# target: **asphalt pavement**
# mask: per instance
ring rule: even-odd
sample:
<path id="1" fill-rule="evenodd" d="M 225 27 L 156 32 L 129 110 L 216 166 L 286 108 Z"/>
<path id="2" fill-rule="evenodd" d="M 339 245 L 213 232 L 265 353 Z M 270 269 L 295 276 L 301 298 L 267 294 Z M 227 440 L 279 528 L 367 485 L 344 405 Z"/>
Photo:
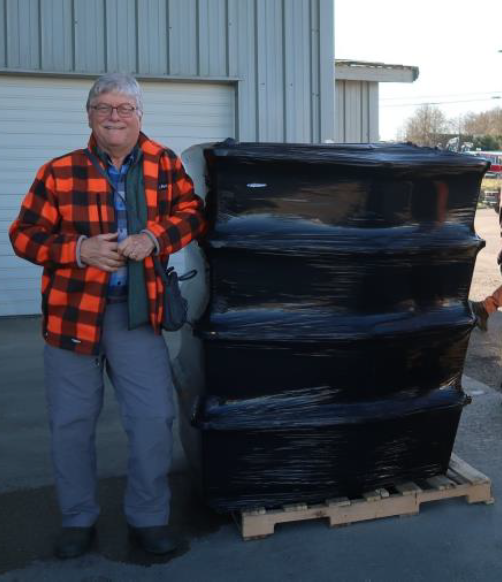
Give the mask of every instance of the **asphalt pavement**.
<path id="1" fill-rule="evenodd" d="M 177 554 L 169 558 L 152 558 L 129 545 L 121 505 L 126 463 L 125 441 L 112 391 L 108 386 L 105 405 L 98 427 L 98 466 L 103 512 L 98 523 L 98 534 L 92 553 L 74 560 L 60 561 L 52 557 L 52 544 L 59 527 L 51 470 L 42 373 L 42 341 L 39 331 L 39 318 L 3 318 L 0 324 L 0 582 L 117 582 L 138 581 L 207 582 L 229 580 L 233 582 L 304 581 L 380 582 L 448 581 L 489 582 L 502 580 L 502 505 L 468 504 L 463 498 L 423 504 L 418 515 L 412 517 L 382 519 L 331 529 L 321 520 L 280 525 L 273 536 L 261 540 L 244 542 L 231 518 L 215 514 L 204 506 L 197 497 L 179 441 L 176 445 L 171 483 L 173 488 L 172 527 L 183 536 L 185 543 Z M 502 490 L 502 395 L 496 390 L 469 377 L 464 377 L 464 388 L 474 399 L 464 410 L 455 446 L 458 455 L 492 479 L 495 500 Z M 495 315 L 499 326 L 502 322 L 502 314 Z"/>

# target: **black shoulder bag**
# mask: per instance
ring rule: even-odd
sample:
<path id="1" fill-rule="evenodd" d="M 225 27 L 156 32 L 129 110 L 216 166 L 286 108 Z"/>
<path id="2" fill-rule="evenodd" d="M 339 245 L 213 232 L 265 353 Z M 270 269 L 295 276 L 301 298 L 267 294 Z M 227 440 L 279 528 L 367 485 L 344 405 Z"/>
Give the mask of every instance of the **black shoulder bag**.
<path id="1" fill-rule="evenodd" d="M 158 256 L 152 255 L 156 274 L 162 279 L 164 285 L 163 304 L 163 318 L 161 324 L 162 328 L 167 331 L 176 331 L 182 328 L 184 324 L 188 322 L 188 303 L 181 293 L 179 282 L 189 280 L 196 276 L 197 270 L 191 270 L 180 276 L 176 272 L 174 267 L 164 268 Z M 85 153 L 95 168 L 107 181 L 112 187 L 113 191 L 115 191 L 113 184 L 106 173 L 90 150 L 86 148 Z M 132 221 L 139 223 L 136 211 L 131 206 L 129 202 L 125 199 L 124 201 L 126 205 L 128 213 Z"/>
<path id="2" fill-rule="evenodd" d="M 193 278 L 198 273 L 195 269 L 191 270 L 180 276 L 176 272 L 174 267 L 168 267 L 167 270 L 163 268 L 158 256 L 153 256 L 153 259 L 156 273 L 160 276 L 164 284 L 162 328 L 167 331 L 178 331 L 188 320 L 188 301 L 182 296 L 179 284 L 179 281 L 185 281 Z"/>

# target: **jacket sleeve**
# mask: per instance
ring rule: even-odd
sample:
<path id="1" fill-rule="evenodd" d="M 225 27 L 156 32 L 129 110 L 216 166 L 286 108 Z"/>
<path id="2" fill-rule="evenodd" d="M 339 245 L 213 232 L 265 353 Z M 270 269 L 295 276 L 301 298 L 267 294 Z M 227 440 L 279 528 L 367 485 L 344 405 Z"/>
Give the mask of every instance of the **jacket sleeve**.
<path id="1" fill-rule="evenodd" d="M 161 254 L 171 254 L 179 250 L 204 233 L 206 228 L 206 222 L 203 212 L 204 203 L 200 197 L 195 194 L 192 180 L 186 173 L 179 157 L 164 155 L 161 162 L 168 176 L 167 187 L 158 191 L 159 221 L 148 221 L 147 226 L 148 230 L 155 235 L 159 243 Z"/>
<path id="2" fill-rule="evenodd" d="M 17 255 L 31 262 L 48 268 L 69 267 L 77 267 L 76 252 L 79 234 L 64 234 L 59 231 L 61 218 L 58 210 L 57 197 L 55 193 L 55 182 L 50 163 L 41 167 L 28 193 L 24 199 L 18 216 L 9 229 L 9 235 L 14 250 Z"/>

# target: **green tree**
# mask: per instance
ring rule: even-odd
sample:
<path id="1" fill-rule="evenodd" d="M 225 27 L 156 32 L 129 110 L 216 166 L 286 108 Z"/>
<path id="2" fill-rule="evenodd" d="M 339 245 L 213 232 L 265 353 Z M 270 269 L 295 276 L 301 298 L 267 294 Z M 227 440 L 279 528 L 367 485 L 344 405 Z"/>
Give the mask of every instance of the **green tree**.
<path id="1" fill-rule="evenodd" d="M 473 149 L 479 149 L 485 151 L 498 150 L 502 150 L 502 135 L 479 135 L 474 138 L 473 143 Z"/>

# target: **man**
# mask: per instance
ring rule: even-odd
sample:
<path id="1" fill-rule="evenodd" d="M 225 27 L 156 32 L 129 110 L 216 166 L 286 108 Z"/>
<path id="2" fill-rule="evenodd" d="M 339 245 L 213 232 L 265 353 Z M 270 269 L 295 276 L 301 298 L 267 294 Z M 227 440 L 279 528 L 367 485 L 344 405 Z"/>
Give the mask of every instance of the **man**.
<path id="1" fill-rule="evenodd" d="M 502 305 L 502 285 L 492 292 L 493 293 L 481 301 L 470 301 L 471 307 L 476 318 L 476 326 L 483 332 L 488 332 L 488 320 L 491 314 L 495 313 Z"/>
<path id="2" fill-rule="evenodd" d="M 483 332 L 488 332 L 488 321 L 490 316 L 502 307 L 502 286 L 499 286 L 489 295 L 482 301 L 471 301 L 470 304 L 476 319 L 474 325 Z M 502 251 L 500 251 L 497 258 L 497 262 L 502 273 Z M 501 236 L 502 234 L 502 208 L 499 209 L 499 222 L 501 229 Z"/>
<path id="3" fill-rule="evenodd" d="M 155 272 L 152 255 L 157 254 L 162 262 L 203 232 L 202 201 L 193 193 L 193 184 L 174 153 L 141 134 L 143 109 L 141 88 L 132 76 L 108 73 L 97 80 L 90 91 L 86 109 L 92 133 L 87 148 L 78 150 L 46 163 L 40 170 L 9 233 L 17 255 L 43 267 L 42 292 L 45 379 L 51 431 L 51 443 L 57 493 L 62 516 L 62 529 L 54 550 L 60 558 L 76 557 L 89 550 L 99 514 L 94 436 L 96 423 L 102 406 L 104 367 L 112 381 L 128 438 L 129 465 L 124 507 L 131 537 L 146 551 L 160 555 L 175 550 L 176 542 L 168 530 L 170 492 L 167 477 L 172 451 L 173 387 L 167 349 L 161 333 L 163 284 Z"/>

